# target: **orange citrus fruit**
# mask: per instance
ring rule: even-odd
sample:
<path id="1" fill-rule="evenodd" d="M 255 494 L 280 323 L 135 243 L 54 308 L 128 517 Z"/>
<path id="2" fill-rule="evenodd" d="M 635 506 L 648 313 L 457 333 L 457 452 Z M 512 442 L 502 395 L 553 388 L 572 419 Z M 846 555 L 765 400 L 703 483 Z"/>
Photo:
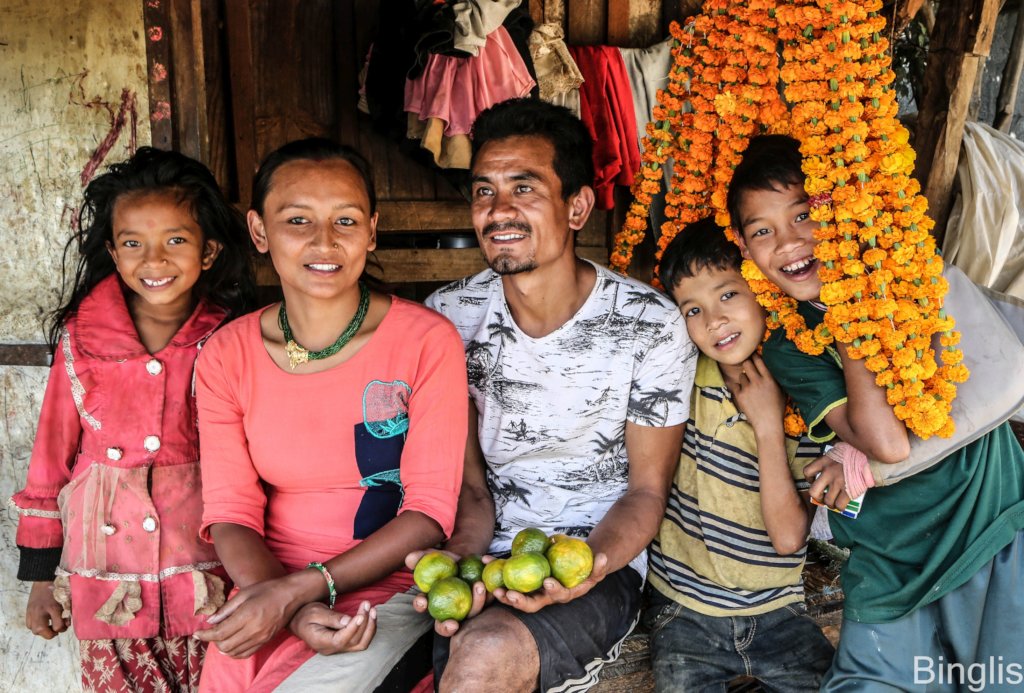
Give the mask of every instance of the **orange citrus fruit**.
<path id="1" fill-rule="evenodd" d="M 482 573 L 482 580 L 488 592 L 493 592 L 496 588 L 505 586 L 503 578 L 503 568 L 507 559 L 497 559 L 484 566 Z"/>
<path id="2" fill-rule="evenodd" d="M 513 556 L 506 560 L 502 573 L 504 582 L 507 588 L 523 593 L 533 592 L 541 587 L 545 578 L 551 576 L 551 569 L 547 559 L 539 552 L 526 552 Z"/>
<path id="3" fill-rule="evenodd" d="M 471 584 L 481 580 L 484 565 L 479 555 L 470 555 L 461 559 L 458 563 L 459 577 Z"/>
<path id="4" fill-rule="evenodd" d="M 566 538 L 553 544 L 548 551 L 546 555 L 551 567 L 552 574 L 564 587 L 569 588 L 577 586 L 589 577 L 593 568 L 593 554 L 591 549 L 585 541 L 575 538 Z"/>
<path id="5" fill-rule="evenodd" d="M 458 569 L 454 560 L 446 554 L 434 551 L 426 554 L 417 562 L 413 574 L 414 580 L 418 588 L 425 593 L 429 593 L 433 585 L 438 581 L 458 574 Z"/>
<path id="6" fill-rule="evenodd" d="M 521 530 L 514 538 L 511 547 L 511 555 L 515 556 L 522 553 L 531 552 L 542 554 L 546 551 L 551 544 L 550 540 L 542 530 L 533 527 Z"/>
<path id="7" fill-rule="evenodd" d="M 438 621 L 453 620 L 460 621 L 466 618 L 472 606 L 472 592 L 470 586 L 464 581 L 457 577 L 446 577 L 435 582 L 428 595 L 428 611 L 433 618 Z"/>

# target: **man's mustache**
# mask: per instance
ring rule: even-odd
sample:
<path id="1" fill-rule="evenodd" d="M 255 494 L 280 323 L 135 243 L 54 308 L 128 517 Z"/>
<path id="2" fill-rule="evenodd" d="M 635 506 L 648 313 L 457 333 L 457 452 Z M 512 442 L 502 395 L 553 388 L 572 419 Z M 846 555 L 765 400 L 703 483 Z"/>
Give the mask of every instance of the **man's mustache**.
<path id="1" fill-rule="evenodd" d="M 507 231 L 514 230 L 528 234 L 532 234 L 532 230 L 530 226 L 524 222 L 518 221 L 508 221 L 504 222 L 496 222 L 486 225 L 482 232 L 482 237 L 487 237 L 493 234 L 500 233 Z"/>

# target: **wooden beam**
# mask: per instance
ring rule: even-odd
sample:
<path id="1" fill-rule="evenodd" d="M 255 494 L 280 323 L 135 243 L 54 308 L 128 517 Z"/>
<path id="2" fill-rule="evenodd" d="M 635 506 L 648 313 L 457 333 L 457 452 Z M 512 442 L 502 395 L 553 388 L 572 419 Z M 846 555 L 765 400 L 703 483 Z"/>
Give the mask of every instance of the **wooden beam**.
<path id="1" fill-rule="evenodd" d="M 379 201 L 378 206 L 379 219 L 378 230 L 384 232 L 394 231 L 435 233 L 449 231 L 461 231 L 473 229 L 468 203 L 461 201 Z"/>
<path id="2" fill-rule="evenodd" d="M 942 2 L 939 7 L 934 33 L 930 40 L 928 64 L 922 91 L 924 98 L 920 107 L 916 129 L 915 146 L 918 158 L 915 174 L 921 182 L 930 207 L 930 212 L 936 223 L 936 233 L 941 236 L 949 214 L 952 186 L 954 181 L 964 127 L 975 82 L 989 53 L 999 8 L 999 0 L 965 0 L 961 2 Z"/>
<path id="3" fill-rule="evenodd" d="M 205 125 L 206 133 L 205 138 L 207 149 L 202 160 L 210 168 L 230 200 L 238 200 L 238 183 L 234 164 L 231 138 L 233 130 L 229 122 L 228 99 L 230 88 L 226 78 L 226 48 L 222 4 L 201 0 L 198 20 L 202 37 L 203 53 L 201 79 L 205 82 L 206 102 Z M 251 181 L 245 180 L 243 185 L 248 186 Z"/>
<path id="4" fill-rule="evenodd" d="M 481 251 L 477 248 L 439 250 L 427 249 L 393 249 L 376 251 L 375 255 L 384 269 L 384 279 L 387 283 L 396 284 L 425 281 L 451 281 L 480 272 L 486 267 Z"/>
<path id="5" fill-rule="evenodd" d="M 173 70 L 171 48 L 169 11 L 165 4 L 143 1 L 143 15 L 146 44 L 149 102 L 149 114 L 152 146 L 169 151 L 173 147 L 172 98 L 171 94 Z"/>
<path id="6" fill-rule="evenodd" d="M 231 108 L 233 117 L 236 177 L 238 183 L 239 201 L 243 209 L 248 207 L 251 194 L 250 185 L 258 163 L 255 136 L 255 85 L 251 35 L 251 9 L 248 0 L 226 0 L 224 7 L 228 49 L 229 83 L 231 90 Z"/>
<path id="7" fill-rule="evenodd" d="M 0 344 L 0 366 L 29 366 L 50 367 L 52 360 L 49 344 Z"/>
<path id="8" fill-rule="evenodd" d="M 1024 71 L 1024 3 L 1020 3 L 1017 9 L 1017 19 L 1012 39 L 1011 49 L 1004 70 L 997 100 L 997 114 L 994 120 L 993 127 L 1004 132 L 1009 132 L 1015 112 L 1017 94 L 1020 84 L 1021 76 Z"/>
<path id="9" fill-rule="evenodd" d="M 632 47 L 630 26 L 631 0 L 607 0 L 607 11 L 608 15 L 607 30 L 607 41 L 609 45 L 624 47 Z"/>
<path id="10" fill-rule="evenodd" d="M 203 162 L 209 161 L 209 134 L 208 129 L 204 39 L 200 0 L 173 0 L 168 3 L 171 62 L 173 66 L 172 92 L 173 130 L 173 149 Z"/>
<path id="11" fill-rule="evenodd" d="M 568 21 L 566 35 L 566 43 L 570 45 L 599 45 L 606 43 L 607 31 L 607 12 L 608 8 L 605 0 L 568 0 Z"/>

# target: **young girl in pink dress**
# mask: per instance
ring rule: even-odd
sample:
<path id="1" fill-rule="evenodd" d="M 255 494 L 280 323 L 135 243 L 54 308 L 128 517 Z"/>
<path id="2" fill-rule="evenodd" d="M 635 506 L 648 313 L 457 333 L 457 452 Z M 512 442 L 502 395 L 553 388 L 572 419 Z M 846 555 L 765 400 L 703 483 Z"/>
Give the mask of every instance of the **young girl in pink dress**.
<path id="1" fill-rule="evenodd" d="M 352 692 L 400 688 L 429 671 L 429 657 L 424 658 L 422 671 L 401 667 L 408 649 L 431 632 L 432 621 L 413 610 L 412 575 L 403 565 L 407 553 L 436 545 L 452 531 L 461 479 L 468 413 L 464 351 L 458 334 L 445 318 L 417 304 L 369 289 L 363 279 L 368 253 L 376 247 L 376 200 L 366 161 L 354 151 L 323 139 L 290 142 L 267 157 L 256 176 L 248 221 L 252 239 L 260 253 L 268 253 L 281 282 L 283 301 L 233 322 L 209 341 L 196 367 L 205 502 L 201 535 L 212 542 L 238 590 L 197 635 L 212 644 L 201 681 L 204 691 L 330 690 Z"/>
<path id="2" fill-rule="evenodd" d="M 222 195 L 212 174 L 203 165 L 183 155 L 145 147 L 88 184 L 78 232 L 69 244 L 80 256 L 69 299 L 55 312 L 50 338 L 54 356 L 25 487 L 10 500 L 21 515 L 16 538 L 21 554 L 18 578 L 32 582 L 25 623 L 36 634 L 48 640 L 67 628 L 69 616 L 81 645 L 82 679 L 85 691 L 196 691 L 205 645 L 191 635 L 224 600 L 224 573 L 213 550 L 197 538 L 202 511 L 196 415 L 192 384 L 194 361 L 205 340 L 226 320 L 246 311 L 253 288 L 243 219 Z"/>

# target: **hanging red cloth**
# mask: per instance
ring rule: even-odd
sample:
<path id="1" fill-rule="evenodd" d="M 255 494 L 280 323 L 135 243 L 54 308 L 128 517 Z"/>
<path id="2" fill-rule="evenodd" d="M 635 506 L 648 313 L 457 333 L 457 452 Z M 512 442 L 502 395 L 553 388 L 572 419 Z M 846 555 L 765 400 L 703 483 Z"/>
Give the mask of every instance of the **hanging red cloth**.
<path id="1" fill-rule="evenodd" d="M 594 142 L 593 158 L 595 169 L 595 188 L 598 209 L 611 209 L 615 206 L 613 191 L 616 184 L 628 186 L 633 183 L 635 173 L 641 166 L 641 156 L 637 146 L 637 128 L 629 77 L 619 48 L 607 46 L 570 46 L 569 50 L 585 79 L 580 88 L 580 116 L 590 132 Z"/>

